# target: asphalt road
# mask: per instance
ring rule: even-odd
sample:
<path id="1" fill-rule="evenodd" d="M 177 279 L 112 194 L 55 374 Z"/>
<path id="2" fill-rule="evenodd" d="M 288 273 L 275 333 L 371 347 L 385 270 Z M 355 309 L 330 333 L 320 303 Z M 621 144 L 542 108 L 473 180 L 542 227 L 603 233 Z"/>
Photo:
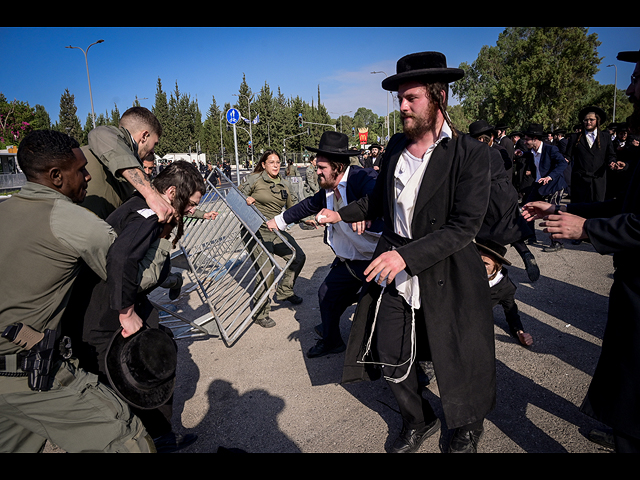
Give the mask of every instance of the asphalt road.
<path id="1" fill-rule="evenodd" d="M 290 232 L 307 254 L 307 263 L 296 285 L 296 293 L 305 300 L 298 308 L 273 302 L 272 317 L 278 325 L 268 331 L 254 324 L 232 348 L 227 348 L 221 339 L 216 337 L 179 340 L 179 368 L 174 407 L 174 430 L 178 433 L 197 433 L 200 439 L 183 453 L 215 453 L 221 447 L 252 453 L 384 453 L 400 432 L 402 425 L 393 396 L 383 381 L 346 386 L 340 384 L 343 354 L 312 360 L 307 359 L 305 354 L 318 340 L 313 328 L 320 323 L 317 292 L 334 258 L 331 249 L 323 243 L 323 230 L 304 231 L 295 226 Z M 517 300 L 526 331 L 534 337 L 534 346 L 526 350 L 510 337 L 501 307 L 495 309 L 495 327 L 498 393 L 497 407 L 487 418 L 479 453 L 611 453 L 586 439 L 589 430 L 603 426 L 579 412 L 599 357 L 614 270 L 612 257 L 598 255 L 589 244 L 574 246 L 568 243 L 562 252 L 550 254 L 542 253 L 542 244 L 532 247 L 543 276 L 537 283 L 530 283 L 521 260 L 513 248 L 507 256 L 515 265 L 509 269 L 511 278 L 518 286 Z M 420 453 L 440 453 L 446 449 L 451 433 L 447 430 L 441 411 L 436 381 L 424 393 L 443 420 L 442 433 L 427 440 Z M 355 305 L 342 317 L 343 338 L 348 338 Z M 48 445 L 46 452 L 58 452 L 55 446 Z M 538 230 L 538 238 L 548 244 L 543 233 Z"/>
<path id="2" fill-rule="evenodd" d="M 295 289 L 306 300 L 299 308 L 274 303 L 272 317 L 278 325 L 269 331 L 253 325 L 234 347 L 228 348 L 217 338 L 180 341 L 179 379 L 175 399 L 175 430 L 180 433 L 196 432 L 200 440 L 184 452 L 191 453 L 216 452 L 219 447 L 240 449 L 249 453 L 383 453 L 398 435 L 402 426 L 393 397 L 384 382 L 340 386 L 343 354 L 314 360 L 307 359 L 305 354 L 318 340 L 313 328 L 319 323 L 317 292 L 333 258 L 331 251 L 323 242 L 322 231 L 304 231 L 295 226 L 292 232 L 309 258 Z M 533 335 L 535 343 L 531 349 L 522 348 L 509 335 L 501 307 L 495 309 L 495 326 L 498 390 L 498 406 L 488 417 L 480 453 L 595 453 L 608 451 L 589 442 L 584 436 L 599 424 L 580 413 L 579 408 L 584 398 L 599 356 L 613 274 L 612 258 L 598 255 L 589 244 L 575 247 L 569 243 L 563 252 L 551 254 L 542 253 L 541 246 L 532 247 L 541 267 L 542 279 L 531 285 L 515 250 L 510 250 L 508 257 L 514 264 L 509 273 L 519 287 L 517 298 L 526 330 Z M 420 452 L 441 453 L 451 436 L 444 424 L 441 435 L 427 441 Z M 441 415 L 437 383 L 424 393 Z M 343 336 L 347 339 L 355 306 L 344 315 L 342 324 Z"/>

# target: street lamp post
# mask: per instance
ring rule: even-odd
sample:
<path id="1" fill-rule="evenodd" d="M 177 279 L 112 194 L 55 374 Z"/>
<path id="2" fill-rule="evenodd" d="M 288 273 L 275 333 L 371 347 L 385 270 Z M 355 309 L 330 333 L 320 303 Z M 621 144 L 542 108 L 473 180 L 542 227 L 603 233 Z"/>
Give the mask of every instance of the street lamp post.
<path id="1" fill-rule="evenodd" d="M 614 100 L 613 119 L 613 123 L 617 122 L 616 121 L 616 116 L 617 98 L 617 94 L 618 72 L 617 65 L 608 65 L 607 68 L 614 67 L 616 72 L 615 76 L 614 95 Z"/>
<path id="2" fill-rule="evenodd" d="M 255 146 L 253 140 L 252 131 L 252 127 L 253 121 L 251 118 L 251 113 L 250 104 L 253 97 L 253 95 L 251 99 L 247 96 L 242 94 L 238 95 L 234 94 L 233 96 L 235 96 L 239 98 L 241 96 L 247 99 L 248 103 L 249 117 L 249 132 L 251 144 L 251 163 L 253 167 L 254 165 L 254 154 Z"/>
<path id="3" fill-rule="evenodd" d="M 388 132 L 387 138 L 390 139 L 390 128 L 389 107 L 389 92 L 387 92 L 387 120 L 386 118 L 387 126 L 387 134 Z M 372 75 L 377 74 L 384 74 L 388 79 L 388 75 L 383 71 L 377 71 L 375 72 L 371 72 Z"/>
<path id="4" fill-rule="evenodd" d="M 96 128 L 95 119 L 95 114 L 92 95 L 91 82 L 89 73 L 88 58 L 88 53 L 90 48 L 95 45 L 99 44 L 104 43 L 104 40 L 100 40 L 92 44 L 86 49 L 86 51 L 79 47 L 74 47 L 72 46 L 64 47 L 70 49 L 79 49 L 84 53 L 87 71 L 88 80 L 89 84 L 90 98 L 91 100 L 92 118 L 94 130 Z"/>

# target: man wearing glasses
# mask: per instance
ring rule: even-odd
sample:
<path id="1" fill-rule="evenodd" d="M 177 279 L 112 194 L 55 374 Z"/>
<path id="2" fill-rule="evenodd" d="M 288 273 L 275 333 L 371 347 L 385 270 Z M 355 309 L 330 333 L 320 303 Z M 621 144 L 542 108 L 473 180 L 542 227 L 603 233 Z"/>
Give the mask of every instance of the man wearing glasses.
<path id="1" fill-rule="evenodd" d="M 584 109 L 580 112 L 579 118 L 584 127 L 581 133 L 573 135 L 568 144 L 566 156 L 573 162 L 572 167 L 571 187 L 572 203 L 582 203 L 601 202 L 605 200 L 607 182 L 606 173 L 610 166 L 617 163 L 616 153 L 609 133 L 601 131 L 601 125 L 607 121 L 607 114 L 598 107 L 592 106 Z"/>

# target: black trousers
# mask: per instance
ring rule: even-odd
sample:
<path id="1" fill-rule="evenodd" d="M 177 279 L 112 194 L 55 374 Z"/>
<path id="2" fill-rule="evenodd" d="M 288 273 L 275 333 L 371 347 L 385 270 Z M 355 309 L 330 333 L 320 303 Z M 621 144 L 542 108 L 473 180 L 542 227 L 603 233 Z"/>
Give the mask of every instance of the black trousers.
<path id="1" fill-rule="evenodd" d="M 401 378 L 409 372 L 408 378 L 401 383 L 387 382 L 397 401 L 403 420 L 406 429 L 419 429 L 435 421 L 437 416 L 428 401 L 423 398 L 418 373 L 419 365 L 418 361 L 426 361 L 431 359 L 423 311 L 416 311 L 416 329 L 417 359 L 409 369 L 409 363 L 412 353 L 412 330 L 413 316 L 412 309 L 400 295 L 393 284 L 384 291 L 382 300 L 378 314 L 378 320 L 376 328 L 376 342 L 378 358 L 382 364 L 399 366 L 395 367 L 383 366 L 383 376 L 395 379 Z"/>
<path id="2" fill-rule="evenodd" d="M 340 320 L 345 311 L 359 300 L 366 278 L 363 272 L 370 266 L 371 261 L 350 261 L 344 262 L 336 258 L 329 274 L 321 286 L 318 293 L 323 332 L 323 337 L 325 344 L 331 347 L 340 345 L 344 343 L 340 331 Z"/>

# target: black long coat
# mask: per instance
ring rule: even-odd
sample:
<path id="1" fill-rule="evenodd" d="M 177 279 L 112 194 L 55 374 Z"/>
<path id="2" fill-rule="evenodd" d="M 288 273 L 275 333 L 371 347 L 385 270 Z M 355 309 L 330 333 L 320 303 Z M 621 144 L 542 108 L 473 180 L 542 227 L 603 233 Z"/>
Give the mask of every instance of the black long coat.
<path id="1" fill-rule="evenodd" d="M 569 138 L 566 155 L 572 162 L 571 193 L 573 203 L 601 202 L 605 200 L 607 184 L 607 173 L 612 162 L 616 162 L 616 153 L 610 135 L 598 130 L 599 140 L 590 148 L 585 134 L 574 134 Z"/>
<path id="2" fill-rule="evenodd" d="M 512 183 L 512 174 L 511 169 L 507 170 L 504 157 L 499 149 L 492 147 L 490 151 L 491 159 L 491 192 L 489 205 L 486 216 L 478 236 L 479 238 L 490 239 L 503 246 L 510 245 L 533 236 L 535 233 L 521 214 L 519 208 L 519 195 Z"/>
<path id="3" fill-rule="evenodd" d="M 386 152 L 374 193 L 339 212 L 346 223 L 382 217 L 386 226 L 374 258 L 395 247 L 406 263 L 408 274 L 419 277 L 426 328 L 448 428 L 457 428 L 482 420 L 495 407 L 496 393 L 495 345 L 491 296 L 485 268 L 477 248 L 473 242 L 483 222 L 488 205 L 491 185 L 489 147 L 466 136 L 445 140 L 434 151 L 417 199 L 412 226 L 414 241 L 403 246 L 394 231 L 394 174 L 399 158 L 408 142 L 403 134 L 393 138 Z M 380 288 L 372 282 L 358 307 L 346 355 L 343 382 L 348 383 L 380 379 L 378 368 L 361 364 L 364 343 L 368 338 Z"/>
<path id="4" fill-rule="evenodd" d="M 589 219 L 585 228 L 596 251 L 604 255 L 613 253 L 616 270 L 610 300 L 608 320 L 604 336 L 601 356 L 585 401 L 581 410 L 609 427 L 640 440 L 640 239 L 640 168 L 636 168 L 626 198 L 598 204 L 580 205 L 569 205 L 569 212 Z"/>

